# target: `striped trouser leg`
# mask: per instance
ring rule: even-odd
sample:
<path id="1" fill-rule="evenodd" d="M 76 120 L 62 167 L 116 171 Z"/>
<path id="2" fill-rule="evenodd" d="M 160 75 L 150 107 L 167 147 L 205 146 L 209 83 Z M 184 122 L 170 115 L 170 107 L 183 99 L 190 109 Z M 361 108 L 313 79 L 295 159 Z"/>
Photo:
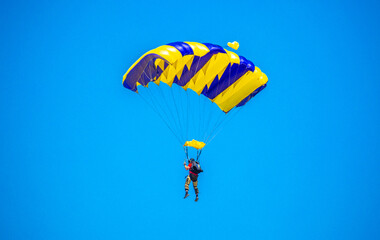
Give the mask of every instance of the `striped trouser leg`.
<path id="1" fill-rule="evenodd" d="M 198 195 L 199 191 L 197 186 L 198 182 L 199 181 L 193 181 L 193 185 L 194 189 L 196 195 Z"/>
<path id="2" fill-rule="evenodd" d="M 191 182 L 190 176 L 187 176 L 185 183 L 185 190 L 188 191 L 189 189 L 189 185 Z"/>

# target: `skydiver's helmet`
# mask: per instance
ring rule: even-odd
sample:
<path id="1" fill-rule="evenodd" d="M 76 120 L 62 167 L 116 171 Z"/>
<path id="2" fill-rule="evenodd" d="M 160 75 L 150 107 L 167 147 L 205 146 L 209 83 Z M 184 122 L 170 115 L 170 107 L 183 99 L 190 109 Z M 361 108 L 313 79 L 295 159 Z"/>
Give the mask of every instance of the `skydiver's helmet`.
<path id="1" fill-rule="evenodd" d="M 190 163 L 195 160 L 192 158 L 191 157 L 188 161 L 188 163 Z"/>

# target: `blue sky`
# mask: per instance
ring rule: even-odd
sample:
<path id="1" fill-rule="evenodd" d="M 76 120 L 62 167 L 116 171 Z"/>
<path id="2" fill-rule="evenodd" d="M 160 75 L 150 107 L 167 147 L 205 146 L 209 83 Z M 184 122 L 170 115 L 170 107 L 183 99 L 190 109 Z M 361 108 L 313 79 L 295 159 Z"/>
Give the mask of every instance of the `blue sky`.
<path id="1" fill-rule="evenodd" d="M 1 3 L 0 26 L 0 75 L 1 79 L 0 102 L 0 239 L 289 239 L 380 239 L 380 234 L 380 152 L 379 43 L 379 4 L 375 1 L 197 1 L 184 3 L 169 1 L 14 1 Z M 268 86 L 241 110 L 202 153 L 202 165 L 206 173 L 199 177 L 200 202 L 194 203 L 192 190 L 190 199 L 183 200 L 184 190 L 183 150 L 163 123 L 137 95 L 124 88 L 121 83 L 123 74 L 144 52 L 161 45 L 176 41 L 208 42 L 224 46 L 235 39 L 241 44 L 237 53 L 253 61 L 269 78 Z"/>

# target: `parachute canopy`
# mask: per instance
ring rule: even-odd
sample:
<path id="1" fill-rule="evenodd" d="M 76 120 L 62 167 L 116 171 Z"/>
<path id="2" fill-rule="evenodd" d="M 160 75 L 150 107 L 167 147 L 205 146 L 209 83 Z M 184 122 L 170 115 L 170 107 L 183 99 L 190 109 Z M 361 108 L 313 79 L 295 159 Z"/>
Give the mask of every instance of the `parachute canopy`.
<path id="1" fill-rule="evenodd" d="M 147 88 L 152 81 L 158 85 L 162 82 L 165 83 L 171 87 L 173 83 L 183 88 L 184 90 L 191 89 L 199 95 L 203 95 L 217 105 L 223 112 L 228 113 L 232 108 L 243 106 L 253 97 L 265 87 L 268 80 L 267 76 L 256 66 L 250 61 L 245 58 L 214 44 L 207 43 L 187 42 L 175 42 L 161 46 L 146 53 L 137 60 L 129 69 L 123 77 L 123 86 L 131 90 L 137 92 L 137 86 L 141 85 Z"/>

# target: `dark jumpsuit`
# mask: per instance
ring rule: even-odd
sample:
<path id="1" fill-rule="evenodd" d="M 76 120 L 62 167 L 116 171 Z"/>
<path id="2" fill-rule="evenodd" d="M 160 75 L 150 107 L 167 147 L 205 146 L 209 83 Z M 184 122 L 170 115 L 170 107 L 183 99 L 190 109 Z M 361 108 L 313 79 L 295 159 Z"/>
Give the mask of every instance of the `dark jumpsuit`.
<path id="1" fill-rule="evenodd" d="M 185 184 L 185 190 L 187 191 L 189 190 L 189 186 L 192 180 L 194 189 L 196 195 L 198 195 L 199 191 L 197 185 L 198 181 L 197 183 L 198 174 L 193 173 L 190 169 L 191 169 L 192 164 L 191 163 L 188 165 L 189 169 L 189 174 L 186 179 Z"/>

